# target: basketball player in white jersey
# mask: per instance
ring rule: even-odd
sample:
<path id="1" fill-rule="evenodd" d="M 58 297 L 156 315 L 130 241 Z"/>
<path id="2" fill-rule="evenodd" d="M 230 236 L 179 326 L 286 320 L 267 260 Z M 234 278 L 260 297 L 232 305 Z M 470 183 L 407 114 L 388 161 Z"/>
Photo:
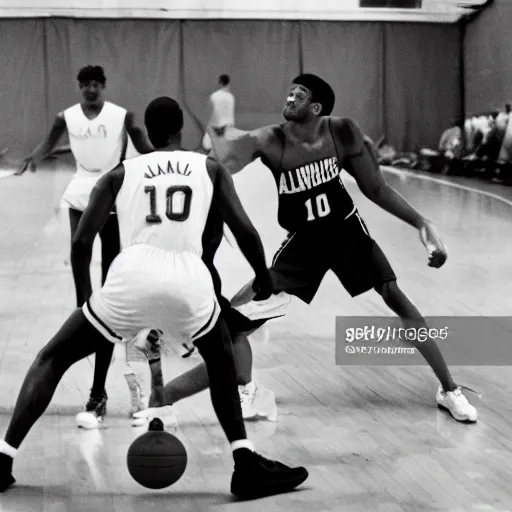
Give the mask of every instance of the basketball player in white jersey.
<path id="1" fill-rule="evenodd" d="M 231 339 L 217 299 L 213 277 L 204 261 L 210 261 L 222 238 L 223 221 L 229 226 L 241 250 L 255 273 L 256 299 L 264 300 L 272 294 L 272 280 L 267 267 L 261 239 L 241 205 L 229 173 L 212 158 L 180 149 L 183 113 L 176 101 L 165 97 L 154 100 L 146 109 L 145 122 L 155 152 L 126 161 L 98 180 L 76 232 L 72 248 L 74 258 L 80 262 L 77 282 L 80 293 L 89 298 L 82 308 L 76 309 L 54 337 L 38 354 L 24 381 L 5 437 L 0 443 L 0 492 L 13 485 L 12 466 L 17 450 L 31 428 L 47 407 L 63 374 L 70 366 L 106 345 L 131 339 L 144 328 L 152 327 L 162 330 L 166 338 L 194 343 L 205 362 L 209 376 L 212 403 L 220 423 L 232 447 L 235 465 L 230 492 L 241 498 L 253 498 L 290 491 L 309 477 L 306 468 L 291 468 L 259 456 L 247 438 L 240 405 Z M 89 268 L 94 240 L 115 205 L 118 214 L 123 251 L 115 258 L 102 289 L 92 292 Z"/>
<path id="2" fill-rule="evenodd" d="M 226 128 L 235 126 L 235 98 L 230 89 L 230 77 L 224 74 L 219 77 L 220 88 L 210 95 L 211 114 L 208 126 L 215 130 L 219 135 L 223 134 Z M 211 149 L 211 139 L 208 133 L 205 133 L 203 140 L 203 148 L 208 151 Z"/>
<path id="3" fill-rule="evenodd" d="M 72 240 L 84 210 L 88 204 L 91 192 L 100 177 L 117 166 L 124 158 L 129 137 L 137 151 L 142 154 L 150 152 L 152 148 L 142 130 L 135 125 L 133 113 L 104 99 L 103 94 L 106 84 L 106 78 L 103 68 L 99 66 L 86 66 L 79 71 L 77 78 L 82 96 L 82 101 L 68 108 L 56 116 L 54 123 L 45 141 L 39 145 L 25 161 L 19 173 L 23 173 L 29 166 L 32 171 L 52 152 L 62 135 L 67 131 L 71 149 L 76 161 L 77 169 L 62 197 L 62 205 L 68 207 Z M 77 416 L 77 422 L 83 427 L 102 421 L 106 411 L 107 394 L 105 388 L 106 380 L 113 353 L 113 345 L 104 345 L 96 355 L 93 383 L 86 409 L 90 414 Z M 120 250 L 118 222 L 116 214 L 112 211 L 99 233 L 101 241 L 102 265 L 102 284 L 105 281 L 109 267 Z M 77 307 L 81 307 L 88 298 L 79 292 L 77 285 L 77 269 L 75 260 L 71 257 L 71 264 L 75 283 Z M 79 422 L 85 416 L 91 416 L 90 421 Z"/>

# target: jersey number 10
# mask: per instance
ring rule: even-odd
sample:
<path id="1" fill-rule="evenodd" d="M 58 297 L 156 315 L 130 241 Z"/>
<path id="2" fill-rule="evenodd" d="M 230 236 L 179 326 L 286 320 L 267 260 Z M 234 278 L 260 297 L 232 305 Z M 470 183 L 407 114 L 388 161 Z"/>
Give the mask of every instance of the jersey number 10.
<path id="1" fill-rule="evenodd" d="M 165 213 L 167 218 L 172 221 L 184 222 L 189 217 L 192 197 L 192 189 L 188 186 L 172 186 L 166 189 L 166 209 Z M 144 193 L 149 194 L 150 206 L 150 214 L 146 216 L 146 222 L 152 224 L 158 224 L 162 222 L 162 218 L 157 213 L 156 202 L 156 187 L 147 185 L 144 189 Z M 177 207 L 178 203 L 181 207 Z"/>
<path id="2" fill-rule="evenodd" d="M 313 206 L 313 202 L 312 198 L 308 199 L 305 203 L 307 210 L 308 214 L 307 221 L 312 221 L 318 218 L 324 217 L 330 214 L 330 206 L 327 197 L 328 196 L 324 193 L 316 196 L 316 216 Z"/>

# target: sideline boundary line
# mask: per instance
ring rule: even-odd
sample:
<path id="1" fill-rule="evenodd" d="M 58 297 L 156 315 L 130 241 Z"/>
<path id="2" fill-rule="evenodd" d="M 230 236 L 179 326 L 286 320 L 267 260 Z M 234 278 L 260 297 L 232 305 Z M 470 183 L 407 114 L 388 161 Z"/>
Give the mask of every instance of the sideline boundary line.
<path id="1" fill-rule="evenodd" d="M 383 170 L 397 175 L 401 175 L 405 174 L 409 177 L 426 180 L 438 183 L 455 188 L 456 188 L 487 196 L 499 201 L 511 207 L 512 207 L 512 200 L 509 200 L 501 196 L 496 194 L 460 184 L 451 182 L 420 174 L 417 174 L 407 170 L 398 170 L 392 167 L 386 166 L 380 166 Z"/>

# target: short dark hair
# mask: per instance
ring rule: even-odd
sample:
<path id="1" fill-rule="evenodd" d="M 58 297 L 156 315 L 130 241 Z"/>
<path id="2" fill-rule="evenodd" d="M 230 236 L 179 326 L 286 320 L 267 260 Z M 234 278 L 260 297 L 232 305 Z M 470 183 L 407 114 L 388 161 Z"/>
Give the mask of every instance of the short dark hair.
<path id="1" fill-rule="evenodd" d="M 311 101 L 322 105 L 321 114 L 323 116 L 329 116 L 332 112 L 335 102 L 335 93 L 329 84 L 319 77 L 313 74 L 304 73 L 298 76 L 294 79 L 292 83 L 303 86 L 304 87 L 311 91 Z"/>
<path id="2" fill-rule="evenodd" d="M 155 148 L 164 147 L 168 142 L 170 137 L 174 136 L 180 133 L 183 127 L 184 121 L 183 111 L 177 101 L 169 97 L 160 97 L 153 100 L 146 109 L 144 121 L 151 142 Z"/>
<path id="3" fill-rule="evenodd" d="M 104 85 L 106 84 L 106 78 L 104 70 L 101 66 L 95 66 L 89 65 L 82 68 L 77 75 L 77 79 L 79 83 L 87 83 L 91 81 L 96 81 Z"/>
<path id="4" fill-rule="evenodd" d="M 225 74 L 224 74 L 219 77 L 219 82 L 224 86 L 228 85 L 230 83 L 230 79 L 229 75 Z"/>

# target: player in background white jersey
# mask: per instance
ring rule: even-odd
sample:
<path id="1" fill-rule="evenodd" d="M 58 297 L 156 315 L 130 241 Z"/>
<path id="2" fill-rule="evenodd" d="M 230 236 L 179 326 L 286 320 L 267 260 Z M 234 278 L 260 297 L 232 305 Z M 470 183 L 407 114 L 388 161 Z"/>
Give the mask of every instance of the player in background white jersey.
<path id="1" fill-rule="evenodd" d="M 124 160 L 129 137 L 138 153 L 149 153 L 152 148 L 142 130 L 136 126 L 133 113 L 104 99 L 103 93 L 106 85 L 106 78 L 103 68 L 99 66 L 86 66 L 79 71 L 77 78 L 82 96 L 82 101 L 58 114 L 45 141 L 40 144 L 24 162 L 18 174 L 22 174 L 28 167 L 33 171 L 54 149 L 62 135 L 67 131 L 71 149 L 76 161 L 77 169 L 62 198 L 62 205 L 68 208 L 72 240 L 82 215 L 89 201 L 91 192 L 100 177 L 117 166 L 120 162 Z M 91 421 L 101 422 L 106 412 L 107 395 L 105 388 L 107 375 L 113 354 L 113 345 L 103 345 L 96 354 L 94 376 L 89 400 L 86 405 L 86 411 L 90 413 L 92 419 L 80 425 L 82 415 L 76 416 L 79 426 L 91 425 Z M 117 217 L 113 211 L 99 232 L 101 243 L 102 284 L 104 283 L 111 263 L 120 251 L 119 231 Z M 77 307 L 81 307 L 88 298 L 80 293 L 77 286 L 77 274 L 80 270 L 71 261 L 71 265 L 75 283 Z"/>
<path id="2" fill-rule="evenodd" d="M 219 82 L 220 88 L 210 95 L 209 101 L 211 109 L 210 119 L 207 126 L 216 131 L 219 135 L 223 134 L 226 128 L 235 126 L 235 98 L 230 87 L 230 77 L 224 74 L 219 77 Z M 205 133 L 203 140 L 203 148 L 208 152 L 211 148 L 211 139 L 209 134 Z"/>
<path id="3" fill-rule="evenodd" d="M 70 366 L 106 345 L 125 341 L 144 328 L 151 327 L 161 329 L 167 338 L 194 343 L 205 362 L 209 376 L 212 405 L 232 448 L 235 467 L 231 482 L 231 492 L 241 498 L 253 498 L 292 490 L 307 479 L 308 473 L 304 467 L 292 468 L 259 456 L 247 437 L 239 398 L 232 343 L 216 294 L 214 280 L 205 261 L 213 261 L 212 254 L 220 243 L 224 221 L 230 227 L 240 249 L 255 272 L 256 300 L 265 300 L 272 294 L 272 283 L 260 237 L 245 212 L 235 190 L 231 176 L 221 165 L 207 156 L 181 150 L 181 133 L 183 125 L 183 112 L 175 100 L 166 97 L 154 100 L 146 109 L 145 124 L 155 152 L 124 162 L 101 178 L 95 187 L 73 240 L 72 257 L 80 272 L 77 276 L 80 293 L 90 298 L 84 306 L 75 310 L 57 333 L 37 356 L 24 381 L 5 437 L 0 443 L 0 492 L 13 485 L 12 466 L 17 450 L 31 428 L 48 406 L 60 380 Z M 118 213 L 123 249 L 113 262 L 103 288 L 92 293 L 89 267 L 94 240 L 115 205 Z"/>

